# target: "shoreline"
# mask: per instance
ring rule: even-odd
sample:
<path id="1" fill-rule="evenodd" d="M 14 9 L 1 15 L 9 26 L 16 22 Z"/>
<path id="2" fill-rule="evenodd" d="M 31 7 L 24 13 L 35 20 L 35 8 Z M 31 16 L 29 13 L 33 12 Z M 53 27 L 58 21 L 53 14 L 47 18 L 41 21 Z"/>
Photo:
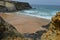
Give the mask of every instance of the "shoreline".
<path id="1" fill-rule="evenodd" d="M 20 15 L 24 15 L 32 17 L 40 18 L 49 20 L 50 22 L 51 18 L 50 15 L 49 17 L 47 16 L 45 17 L 36 15 L 28 14 L 23 14 L 25 13 L 21 14 L 15 12 L 15 14 Z"/>
<path id="2" fill-rule="evenodd" d="M 13 13 L 7 13 L 9 14 L 5 13 L 7 14 L 1 13 L 0 16 L 4 18 L 3 19 L 7 22 L 11 24 L 21 33 L 33 33 L 37 31 L 38 30 L 46 30 L 40 27 L 42 27 L 42 26 L 46 25 L 51 21 L 43 18 L 40 18 L 32 16 L 24 15 L 23 14 L 17 15 Z"/>
<path id="3" fill-rule="evenodd" d="M 46 17 L 37 15 L 27 14 L 23 13 L 22 15 L 25 15 L 34 17 L 41 18 L 49 20 L 51 20 L 51 16 L 48 17 L 47 15 Z M 17 11 L 16 14 L 20 15 Z"/>

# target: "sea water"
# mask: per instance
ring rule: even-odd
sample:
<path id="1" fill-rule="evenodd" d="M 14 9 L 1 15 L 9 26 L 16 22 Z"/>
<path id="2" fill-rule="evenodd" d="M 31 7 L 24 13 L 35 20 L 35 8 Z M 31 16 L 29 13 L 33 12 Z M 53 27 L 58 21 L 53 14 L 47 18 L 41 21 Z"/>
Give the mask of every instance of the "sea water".
<path id="1" fill-rule="evenodd" d="M 58 5 L 31 5 L 32 7 L 32 9 L 28 10 L 23 10 L 16 13 L 18 14 L 22 14 L 32 16 L 39 17 L 40 18 L 51 19 L 52 15 L 53 16 L 58 12 L 60 12 L 60 6 Z"/>

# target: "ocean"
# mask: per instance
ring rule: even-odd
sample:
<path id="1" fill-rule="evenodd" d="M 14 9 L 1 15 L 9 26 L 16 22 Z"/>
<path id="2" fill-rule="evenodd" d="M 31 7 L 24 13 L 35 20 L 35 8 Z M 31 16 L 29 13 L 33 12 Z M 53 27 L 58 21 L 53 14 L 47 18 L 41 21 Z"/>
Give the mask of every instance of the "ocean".
<path id="1" fill-rule="evenodd" d="M 39 17 L 40 18 L 51 19 L 52 16 L 56 15 L 57 12 L 60 12 L 60 6 L 58 5 L 31 5 L 32 7 L 32 9 L 28 10 L 23 10 L 16 13 L 18 14 L 22 14 L 32 16 Z"/>

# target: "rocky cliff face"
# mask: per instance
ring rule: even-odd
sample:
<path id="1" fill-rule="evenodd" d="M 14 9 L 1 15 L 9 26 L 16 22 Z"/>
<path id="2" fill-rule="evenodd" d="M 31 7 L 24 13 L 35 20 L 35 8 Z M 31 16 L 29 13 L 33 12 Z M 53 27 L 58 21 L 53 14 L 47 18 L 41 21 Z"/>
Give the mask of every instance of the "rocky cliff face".
<path id="1" fill-rule="evenodd" d="M 6 12 L 11 11 L 17 11 L 29 9 L 33 8 L 28 4 L 30 3 L 22 2 L 11 1 L 0 1 L 0 12 L 8 11 Z M 3 7 L 2 8 L 2 6 L 3 6 Z"/>
<path id="2" fill-rule="evenodd" d="M 2 17 L 0 17 L 0 40 L 24 40 L 24 37 L 21 35 L 23 34 L 21 34 L 17 31 L 15 27 L 8 23 L 4 21 Z"/>
<path id="3" fill-rule="evenodd" d="M 28 4 L 30 3 L 22 2 L 16 2 L 14 3 L 17 10 L 22 10 L 31 9 L 32 7 Z"/>
<path id="4" fill-rule="evenodd" d="M 15 11 L 26 10 L 31 9 L 32 8 L 29 3 L 24 2 L 20 2 L 12 1 L 7 1 L 6 3 L 6 7 L 10 10 Z"/>
<path id="5" fill-rule="evenodd" d="M 9 2 L 5 2 L 5 6 L 8 10 L 9 11 L 16 11 L 17 10 L 14 3 Z"/>
<path id="6" fill-rule="evenodd" d="M 60 40 L 60 12 L 58 12 L 53 18 L 52 16 L 51 22 L 49 28 L 50 29 L 46 32 L 48 33 L 44 33 L 41 38 L 41 40 Z"/>

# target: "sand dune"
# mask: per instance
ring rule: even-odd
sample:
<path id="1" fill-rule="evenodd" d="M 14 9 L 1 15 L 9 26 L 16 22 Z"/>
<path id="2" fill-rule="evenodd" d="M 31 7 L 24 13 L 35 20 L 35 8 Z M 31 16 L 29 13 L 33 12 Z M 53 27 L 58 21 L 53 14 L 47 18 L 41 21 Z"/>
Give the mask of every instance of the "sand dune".
<path id="1" fill-rule="evenodd" d="M 16 28 L 17 28 L 17 30 L 21 33 L 32 33 L 37 31 L 38 30 L 42 30 L 40 29 L 44 30 L 46 30 L 40 27 L 47 24 L 50 22 L 50 21 L 46 19 L 34 17 L 29 16 L 25 15 L 20 14 L 22 15 L 17 15 L 13 13 L 9 14 L 11 13 L 7 14 L 8 13 L 5 14 L 1 13 L 0 16 L 4 18 L 5 21 L 11 24 Z"/>

